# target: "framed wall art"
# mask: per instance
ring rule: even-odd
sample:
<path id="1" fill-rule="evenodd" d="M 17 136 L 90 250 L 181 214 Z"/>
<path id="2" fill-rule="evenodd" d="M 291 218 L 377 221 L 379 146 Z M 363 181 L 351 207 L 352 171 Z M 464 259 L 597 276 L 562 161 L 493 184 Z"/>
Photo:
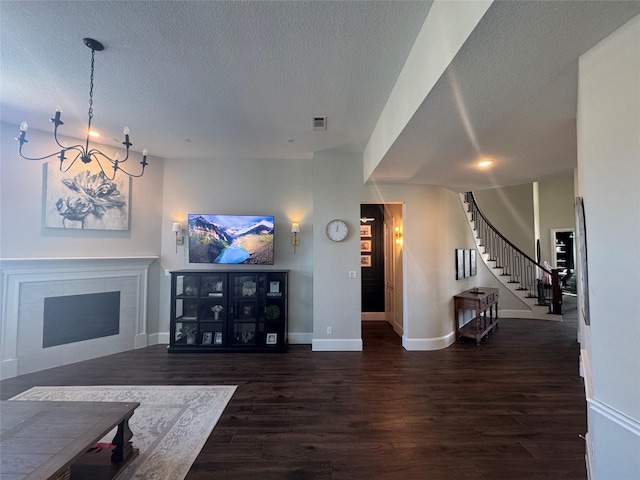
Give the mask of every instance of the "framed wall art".
<path id="1" fill-rule="evenodd" d="M 471 275 L 471 264 L 470 257 L 471 259 L 470 249 L 464 249 L 464 277 L 470 277 Z"/>
<path id="2" fill-rule="evenodd" d="M 583 318 L 586 325 L 590 325 L 589 297 L 588 282 L 587 247 L 584 201 L 582 197 L 576 197 L 575 210 L 577 232 L 578 248 L 578 259 L 580 287 L 579 306 Z"/>
<path id="3" fill-rule="evenodd" d="M 464 278 L 464 249 L 456 249 L 455 251 L 456 269 L 456 280 L 459 280 Z"/>
<path id="4" fill-rule="evenodd" d="M 129 230 L 130 191 L 131 179 L 125 175 L 118 175 L 112 180 L 107 179 L 101 171 L 91 171 L 87 165 L 81 162 L 77 162 L 66 172 L 61 172 L 56 164 L 52 162 L 44 165 L 46 178 L 45 187 L 45 226 L 49 228 L 77 229 L 116 230 Z"/>
<path id="5" fill-rule="evenodd" d="M 361 246 L 361 252 L 365 252 L 369 253 L 372 252 L 372 241 L 370 240 L 361 240 L 360 244 Z"/>
<path id="6" fill-rule="evenodd" d="M 470 275 L 472 276 L 476 276 L 477 274 L 477 252 L 475 249 L 471 249 L 470 252 Z"/>

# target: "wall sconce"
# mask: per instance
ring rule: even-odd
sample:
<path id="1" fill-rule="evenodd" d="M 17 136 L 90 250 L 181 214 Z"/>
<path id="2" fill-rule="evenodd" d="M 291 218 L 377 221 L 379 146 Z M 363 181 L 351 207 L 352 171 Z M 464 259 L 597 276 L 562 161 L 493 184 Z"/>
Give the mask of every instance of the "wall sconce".
<path id="1" fill-rule="evenodd" d="M 403 240 L 403 236 L 401 227 L 395 227 L 395 241 L 397 245 L 401 245 Z"/>
<path id="2" fill-rule="evenodd" d="M 295 222 L 291 224 L 292 242 L 293 247 L 294 245 L 294 255 L 296 252 L 296 246 L 300 244 L 300 236 L 299 238 L 300 228 L 299 223 Z"/>
<path id="3" fill-rule="evenodd" d="M 177 247 L 178 245 L 182 245 L 184 244 L 184 240 L 183 236 L 180 235 L 181 229 L 181 224 L 176 222 L 175 221 L 172 225 L 172 232 L 174 232 L 176 237 L 176 254 L 177 252 Z"/>

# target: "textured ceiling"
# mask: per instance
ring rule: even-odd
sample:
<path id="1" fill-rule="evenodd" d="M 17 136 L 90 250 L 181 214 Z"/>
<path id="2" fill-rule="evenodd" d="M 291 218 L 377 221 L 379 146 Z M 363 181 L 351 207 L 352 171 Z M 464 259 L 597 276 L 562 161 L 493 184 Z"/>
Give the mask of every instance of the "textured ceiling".
<path id="1" fill-rule="evenodd" d="M 1 1 L 2 121 L 18 124 L 25 118 L 34 129 L 50 130 L 49 120 L 58 105 L 63 109 L 64 131 L 81 138 L 87 117 L 90 52 L 81 39 L 88 36 L 103 42 L 106 50 L 96 53 L 94 100 L 94 126 L 108 136 L 120 138 L 125 122 L 130 128 L 134 148 L 148 147 L 152 154 L 168 158 L 310 158 L 314 151 L 336 147 L 362 151 L 432 2 L 287 2 L 149 1 L 15 2 Z M 329 128 L 326 132 L 312 132 L 312 117 L 327 115 Z"/>
<path id="2" fill-rule="evenodd" d="M 237 1 L 82 1 L 5 1 L 0 2 L 0 113 L 2 121 L 15 126 L 26 119 L 32 128 L 50 132 L 49 119 L 58 105 L 63 109 L 64 133 L 80 139 L 86 126 L 90 53 L 81 38 L 92 37 L 104 43 L 105 51 L 96 53 L 94 124 L 110 145 L 120 145 L 123 125 L 129 125 L 134 149 L 148 147 L 152 155 L 167 158 L 311 158 L 316 151 L 338 148 L 362 153 L 432 2 L 340 1 Z M 640 1 L 558 1 L 554 2 L 504 1 L 494 3 L 371 176 L 372 181 L 441 185 L 460 190 L 522 183 L 543 179 L 576 166 L 577 57 L 640 12 Z M 480 174 L 469 166 L 481 154 L 495 156 L 498 165 L 488 173 Z M 312 116 L 327 115 L 328 131 L 312 132 Z"/>

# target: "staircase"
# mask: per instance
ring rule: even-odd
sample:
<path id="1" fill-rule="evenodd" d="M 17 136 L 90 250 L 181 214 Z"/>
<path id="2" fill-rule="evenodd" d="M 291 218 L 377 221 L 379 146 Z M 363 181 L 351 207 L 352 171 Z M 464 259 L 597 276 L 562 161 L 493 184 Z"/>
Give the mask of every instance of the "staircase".
<path id="1" fill-rule="evenodd" d="M 506 239 L 489 221 L 479 209 L 472 192 L 467 192 L 459 195 L 466 212 L 470 227 L 474 233 L 478 251 L 484 262 L 497 279 L 527 305 L 530 313 L 518 315 L 521 317 L 554 320 L 562 320 L 562 294 L 559 281 L 558 270 L 546 268 L 537 261 L 531 258 Z"/>

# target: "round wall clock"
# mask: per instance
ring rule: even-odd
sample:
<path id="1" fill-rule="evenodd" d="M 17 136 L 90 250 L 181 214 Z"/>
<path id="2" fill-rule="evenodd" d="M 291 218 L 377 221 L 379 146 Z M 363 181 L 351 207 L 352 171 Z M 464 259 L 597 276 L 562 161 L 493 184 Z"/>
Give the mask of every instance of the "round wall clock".
<path id="1" fill-rule="evenodd" d="M 333 241 L 338 242 L 343 241 L 347 237 L 348 233 L 348 226 L 343 220 L 335 219 L 329 222 L 326 227 L 326 234 L 329 239 Z"/>

